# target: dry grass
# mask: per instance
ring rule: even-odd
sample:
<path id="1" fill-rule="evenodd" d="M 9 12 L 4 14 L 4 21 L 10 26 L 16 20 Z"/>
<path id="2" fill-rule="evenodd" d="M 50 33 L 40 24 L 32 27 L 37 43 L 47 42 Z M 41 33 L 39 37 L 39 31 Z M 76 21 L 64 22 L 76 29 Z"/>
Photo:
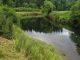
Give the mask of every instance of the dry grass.
<path id="1" fill-rule="evenodd" d="M 28 59 L 24 56 L 23 52 L 19 52 L 19 53 L 15 51 L 14 46 L 14 41 L 6 39 L 2 37 L 0 37 L 0 60 L 26 60 Z"/>

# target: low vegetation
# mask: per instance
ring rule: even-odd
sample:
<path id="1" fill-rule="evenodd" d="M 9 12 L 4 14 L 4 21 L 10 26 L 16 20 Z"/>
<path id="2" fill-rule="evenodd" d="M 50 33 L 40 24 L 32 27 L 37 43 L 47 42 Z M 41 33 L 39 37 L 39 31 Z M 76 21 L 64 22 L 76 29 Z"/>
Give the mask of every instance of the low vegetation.
<path id="1" fill-rule="evenodd" d="M 16 12 L 17 17 L 21 20 L 29 18 L 33 18 L 44 17 L 45 15 L 41 12 Z"/>
<path id="2" fill-rule="evenodd" d="M 37 8 L 35 9 L 36 8 L 31 8 L 19 7 L 20 8 L 15 8 L 13 9 L 17 12 L 41 12 L 42 10 Z"/>
<path id="3" fill-rule="evenodd" d="M 50 16 L 53 20 L 57 20 L 59 22 L 66 22 L 70 21 L 71 17 L 71 11 L 53 11 L 50 15 Z"/>

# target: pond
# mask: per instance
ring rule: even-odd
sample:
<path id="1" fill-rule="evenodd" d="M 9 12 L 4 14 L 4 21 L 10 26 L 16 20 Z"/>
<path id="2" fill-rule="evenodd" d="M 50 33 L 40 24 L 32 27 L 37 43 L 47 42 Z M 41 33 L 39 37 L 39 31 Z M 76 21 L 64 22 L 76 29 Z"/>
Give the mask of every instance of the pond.
<path id="1" fill-rule="evenodd" d="M 51 45 L 55 46 L 56 50 L 59 50 L 57 51 L 65 57 L 65 60 L 80 60 L 80 29 L 78 28 L 76 28 L 70 25 L 66 24 L 63 25 L 63 24 L 56 23 L 51 21 L 44 18 L 45 19 L 40 18 L 38 19 L 34 19 L 30 20 L 25 23 L 23 23 L 25 24 L 21 26 L 23 26 L 23 30 L 24 28 L 28 34 L 34 38 L 39 39 L 49 44 L 53 44 Z"/>

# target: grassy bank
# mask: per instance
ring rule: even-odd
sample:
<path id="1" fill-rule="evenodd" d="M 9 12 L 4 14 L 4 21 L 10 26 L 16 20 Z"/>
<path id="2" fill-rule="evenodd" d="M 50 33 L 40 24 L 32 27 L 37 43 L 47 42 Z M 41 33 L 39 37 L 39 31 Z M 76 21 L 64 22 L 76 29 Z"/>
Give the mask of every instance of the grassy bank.
<path id="1" fill-rule="evenodd" d="M 16 12 L 17 16 L 18 17 L 22 20 L 23 19 L 29 18 L 33 18 L 44 17 L 44 14 L 41 12 Z"/>
<path id="2" fill-rule="evenodd" d="M 56 20 L 62 22 L 66 22 L 70 21 L 71 17 L 71 11 L 53 11 L 50 15 L 50 17 L 54 20 Z"/>
<path id="3" fill-rule="evenodd" d="M 0 60 L 27 60 L 25 56 L 22 52 L 16 52 L 15 48 L 13 47 L 15 46 L 14 41 L 7 39 L 3 37 L 0 37 Z"/>
<path id="4" fill-rule="evenodd" d="M 25 52 L 25 56 L 27 56 L 27 60 L 63 60 L 61 56 L 56 52 L 56 48 L 55 50 L 54 47 L 43 42 L 39 40 L 35 39 L 34 39 L 31 37 L 27 35 L 27 32 L 26 35 L 24 31 L 23 31 L 18 27 L 14 26 L 14 32 L 15 30 L 14 35 L 14 37 L 16 41 L 16 45 L 15 43 L 16 47 L 15 45 L 17 51 L 24 51 Z"/>
<path id="5" fill-rule="evenodd" d="M 10 60 L 63 60 L 61 56 L 57 53 L 55 48 L 54 47 L 39 40 L 35 39 L 34 39 L 31 37 L 21 29 L 15 25 L 13 30 L 14 30 L 13 34 L 14 38 L 14 40 L 8 40 L 4 38 L 0 38 L 0 60 L 7 60 L 5 59 Z"/>

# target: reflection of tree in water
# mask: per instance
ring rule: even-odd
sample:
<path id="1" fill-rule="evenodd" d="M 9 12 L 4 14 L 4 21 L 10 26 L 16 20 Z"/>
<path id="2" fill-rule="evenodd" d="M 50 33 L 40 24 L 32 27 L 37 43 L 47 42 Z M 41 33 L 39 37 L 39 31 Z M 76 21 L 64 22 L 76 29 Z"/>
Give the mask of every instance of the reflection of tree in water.
<path id="1" fill-rule="evenodd" d="M 76 43 L 78 53 L 80 54 L 80 34 L 73 33 L 72 32 L 70 37 L 72 41 Z"/>
<path id="2" fill-rule="evenodd" d="M 22 25 L 23 29 L 28 30 L 34 30 L 40 32 L 45 32 L 45 33 L 54 31 L 58 32 L 62 32 L 62 29 L 59 25 L 59 24 L 52 23 L 54 22 L 46 18 L 38 18 L 36 19 L 27 20 L 26 22 L 24 21 L 22 21 Z"/>
<path id="3" fill-rule="evenodd" d="M 77 51 L 80 55 L 80 47 L 77 47 Z"/>
<path id="4" fill-rule="evenodd" d="M 80 46 L 80 35 L 73 33 L 71 35 L 71 39 L 76 43 L 79 48 Z"/>

